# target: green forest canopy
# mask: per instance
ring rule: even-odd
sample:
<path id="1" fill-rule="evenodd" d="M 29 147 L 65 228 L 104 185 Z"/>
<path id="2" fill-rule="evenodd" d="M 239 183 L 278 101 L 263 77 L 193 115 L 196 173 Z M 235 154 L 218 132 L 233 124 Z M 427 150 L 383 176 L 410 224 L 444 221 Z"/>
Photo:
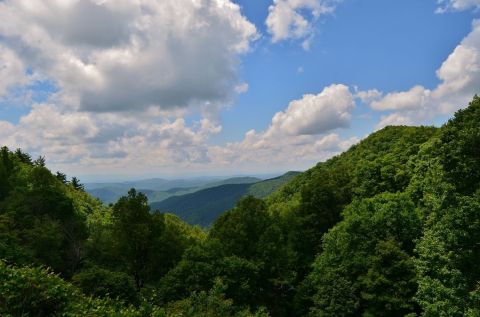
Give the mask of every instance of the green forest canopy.
<path id="1" fill-rule="evenodd" d="M 461 110 L 441 128 L 425 127 L 387 127 L 373 134 L 345 152 L 302 173 L 266 199 L 245 197 L 232 209 L 221 215 L 208 232 L 185 223 L 175 216 L 150 210 L 146 196 L 132 189 L 109 208 L 87 194 L 77 178 L 68 179 L 63 173 L 52 174 L 45 166 L 45 158 L 34 160 L 21 150 L 11 151 L 4 146 L 0 152 L 0 316 L 11 316 L 480 316 L 480 100 L 475 96 L 468 108 Z"/>

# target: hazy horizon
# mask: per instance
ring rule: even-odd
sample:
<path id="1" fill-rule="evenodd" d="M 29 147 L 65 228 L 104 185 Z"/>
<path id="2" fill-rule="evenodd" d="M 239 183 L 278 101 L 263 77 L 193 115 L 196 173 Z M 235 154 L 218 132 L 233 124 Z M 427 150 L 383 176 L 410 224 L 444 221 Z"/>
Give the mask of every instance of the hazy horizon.
<path id="1" fill-rule="evenodd" d="M 215 180 L 222 180 L 231 178 L 244 177 L 253 177 L 261 179 L 266 179 L 273 178 L 282 175 L 290 171 L 286 171 L 284 172 L 273 173 L 257 174 L 254 173 L 250 174 L 243 174 L 207 175 L 201 174 L 195 175 L 183 174 L 176 174 L 174 175 L 170 174 L 155 176 L 144 175 L 143 177 L 140 175 L 134 176 L 130 176 L 120 175 L 116 177 L 118 175 L 107 175 L 98 177 L 94 175 L 84 175 L 84 177 L 81 181 L 87 184 L 97 184 L 120 183 L 125 183 L 143 181 L 163 179 L 164 180 L 194 180 L 198 179 Z"/>

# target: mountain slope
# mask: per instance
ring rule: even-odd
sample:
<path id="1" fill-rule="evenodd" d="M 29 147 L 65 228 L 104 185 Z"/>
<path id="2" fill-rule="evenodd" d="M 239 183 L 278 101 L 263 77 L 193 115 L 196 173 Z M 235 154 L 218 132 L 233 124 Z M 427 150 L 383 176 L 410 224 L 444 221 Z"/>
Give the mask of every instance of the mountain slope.
<path id="1" fill-rule="evenodd" d="M 350 196 L 365 196 L 370 197 L 380 192 L 387 191 L 393 192 L 406 187 L 412 175 L 407 163 L 416 155 L 423 144 L 439 133 L 440 129 L 433 127 L 388 126 L 374 133 L 373 133 L 359 143 L 354 145 L 348 150 L 324 162 L 320 162 L 316 165 L 295 178 L 273 194 L 267 199 L 271 205 L 286 203 L 287 204 L 297 204 L 301 197 L 302 191 L 313 189 L 316 184 L 328 181 L 332 177 L 331 181 L 341 185 L 343 189 Z"/>
<path id="2" fill-rule="evenodd" d="M 127 194 L 129 188 L 135 188 L 146 195 L 151 203 L 155 202 L 159 202 L 173 196 L 177 196 L 192 193 L 204 189 L 230 184 L 253 184 L 262 180 L 256 177 L 236 177 L 224 179 L 218 179 L 218 177 L 208 178 L 168 180 L 156 178 L 130 182 L 114 183 L 89 183 L 85 185 L 86 191 L 106 204 L 114 203 L 122 196 Z"/>
<path id="3" fill-rule="evenodd" d="M 185 221 L 191 224 L 198 224 L 202 226 L 208 226 L 224 211 L 232 208 L 239 199 L 248 193 L 250 184 L 229 184 L 216 187 L 209 188 L 185 195 L 171 197 L 163 201 L 150 204 L 153 210 L 159 209 L 162 212 L 170 212 L 178 216 Z"/>
<path id="4" fill-rule="evenodd" d="M 282 186 L 290 181 L 297 176 L 301 174 L 301 172 L 291 171 L 280 176 L 255 183 L 250 186 L 248 192 L 251 195 L 258 198 L 264 198 L 271 194 L 277 190 Z"/>
<path id="5" fill-rule="evenodd" d="M 150 212 L 144 195 L 133 190 L 111 207 L 107 207 L 81 190 L 81 186 L 68 182 L 62 174 L 51 175 L 40 159 L 34 162 L 24 153 L 0 148 L 0 281 L 0 316 L 100 315 L 105 316 L 345 316 L 480 316 L 479 304 L 480 258 L 480 98 L 475 97 L 469 108 L 460 111 L 442 128 L 420 127 L 388 127 L 371 135 L 345 152 L 298 175 L 287 174 L 284 178 L 294 178 L 265 200 L 247 196 L 218 218 L 208 232 L 184 223 L 177 216 Z M 213 203 L 225 197 L 248 193 L 254 185 L 238 184 L 214 187 L 206 190 L 211 196 L 198 197 L 198 203 Z M 266 180 L 261 189 L 279 180 Z M 137 284 L 138 272 L 145 283 Z M 142 296 L 151 292 L 159 296 Z"/>
<path id="6" fill-rule="evenodd" d="M 151 203 L 151 208 L 159 210 L 163 212 L 170 212 L 176 214 L 185 221 L 191 224 L 197 224 L 203 226 L 210 226 L 220 214 L 229 209 L 233 208 L 239 199 L 246 195 L 252 195 L 258 198 L 263 198 L 272 193 L 300 173 L 298 172 L 290 172 L 278 177 L 261 181 L 256 178 L 250 177 L 233 178 L 219 182 L 219 184 L 226 182 L 238 182 L 236 183 L 230 183 L 209 188 L 202 189 L 192 193 L 171 197 L 159 202 L 155 202 Z"/>

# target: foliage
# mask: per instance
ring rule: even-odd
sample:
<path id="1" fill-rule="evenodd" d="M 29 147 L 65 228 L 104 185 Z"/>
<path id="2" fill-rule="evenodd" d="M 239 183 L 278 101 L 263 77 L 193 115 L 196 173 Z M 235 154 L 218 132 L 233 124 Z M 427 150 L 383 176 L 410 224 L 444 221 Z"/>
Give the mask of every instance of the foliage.
<path id="1" fill-rule="evenodd" d="M 109 297 L 113 299 L 118 299 L 124 302 L 135 304 L 138 303 L 139 295 L 136 290 L 132 278 L 125 273 L 121 272 L 116 272 L 97 267 L 90 267 L 92 268 L 85 269 L 76 274 L 72 278 L 72 282 L 80 288 L 85 294 L 97 297 Z"/>
<path id="2" fill-rule="evenodd" d="M 134 307 L 125 305 L 121 302 L 107 299 L 97 299 L 85 296 L 76 288 L 58 276 L 47 270 L 40 268 L 17 268 L 11 267 L 0 261 L 0 303 L 0 315 L 5 316 L 93 316 L 123 316 L 127 317 L 142 316 L 165 316 L 162 310 L 157 307 L 145 307 L 138 309 Z"/>
<path id="3" fill-rule="evenodd" d="M 170 197 L 162 201 L 151 204 L 152 209 L 157 209 L 164 212 L 174 213 L 187 222 L 191 224 L 197 224 L 204 227 L 210 226 L 217 217 L 223 212 L 234 207 L 236 202 L 242 197 L 247 194 L 250 184 L 229 184 L 201 190 L 183 195 Z"/>
<path id="4" fill-rule="evenodd" d="M 414 267 L 412 258 L 413 242 L 421 233 L 421 223 L 413 204 L 405 194 L 385 194 L 372 198 L 354 201 L 344 212 L 344 220 L 324 236 L 323 251 L 315 261 L 313 271 L 309 277 L 313 286 L 313 313 L 324 316 L 335 316 L 347 314 L 373 316 L 384 314 L 391 316 L 403 316 L 414 308 L 412 298 L 416 290 Z"/>
<path id="5" fill-rule="evenodd" d="M 199 225 L 203 227 L 210 227 L 217 218 L 224 212 L 234 207 L 240 199 L 248 195 L 260 198 L 266 197 L 274 192 L 293 178 L 300 173 L 297 172 L 289 172 L 281 176 L 274 178 L 261 181 L 254 178 L 238 178 L 228 179 L 222 182 L 213 183 L 217 186 L 210 187 L 214 184 L 208 184 L 209 187 L 181 195 L 177 194 L 164 200 L 157 202 L 151 204 L 152 209 L 158 209 L 162 211 L 174 213 L 187 222 L 193 225 Z"/>
<path id="6" fill-rule="evenodd" d="M 387 127 L 371 135 L 345 152 L 298 175 L 287 175 L 290 180 L 267 198 L 241 197 L 254 187 L 262 194 L 279 185 L 278 179 L 266 183 L 230 185 L 240 188 L 242 194 L 230 192 L 223 186 L 208 189 L 205 196 L 190 196 L 189 205 L 206 205 L 205 214 L 196 216 L 208 225 L 221 212 L 214 206 L 231 209 L 219 216 L 208 231 L 189 225 L 176 216 L 151 210 L 145 195 L 133 189 L 111 206 L 106 206 L 86 193 L 77 178 L 67 181 L 67 176 L 59 172 L 54 175 L 46 168 L 44 156 L 35 160 L 20 150 L 12 152 L 4 146 L 0 151 L 0 316 L 314 316 L 480 316 L 480 99 L 476 96 L 467 108 L 460 111 L 443 127 Z"/>
<path id="7" fill-rule="evenodd" d="M 230 316 L 235 317 L 268 317 L 268 314 L 264 310 L 260 310 L 255 313 L 251 313 L 248 309 L 239 309 L 234 306 L 232 300 L 226 299 L 224 294 L 225 288 L 220 279 L 217 279 L 210 291 L 195 292 L 189 297 L 183 300 L 170 304 L 167 310 L 167 315 L 173 317 L 226 317 Z"/>

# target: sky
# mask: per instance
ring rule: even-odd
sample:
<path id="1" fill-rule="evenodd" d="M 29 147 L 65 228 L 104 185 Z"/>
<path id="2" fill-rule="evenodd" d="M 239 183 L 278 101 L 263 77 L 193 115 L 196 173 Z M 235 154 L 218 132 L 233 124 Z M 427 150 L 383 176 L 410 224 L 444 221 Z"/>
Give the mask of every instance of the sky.
<path id="1" fill-rule="evenodd" d="M 180 177 L 279 173 L 291 170 L 304 170 L 345 150 L 370 134 L 388 125 L 441 125 L 458 110 L 465 107 L 480 88 L 480 0 L 118 0 L 0 0 L 0 143 L 12 149 L 21 148 L 34 156 L 45 156 L 49 168 L 86 181 L 100 181 L 157 177 Z"/>

